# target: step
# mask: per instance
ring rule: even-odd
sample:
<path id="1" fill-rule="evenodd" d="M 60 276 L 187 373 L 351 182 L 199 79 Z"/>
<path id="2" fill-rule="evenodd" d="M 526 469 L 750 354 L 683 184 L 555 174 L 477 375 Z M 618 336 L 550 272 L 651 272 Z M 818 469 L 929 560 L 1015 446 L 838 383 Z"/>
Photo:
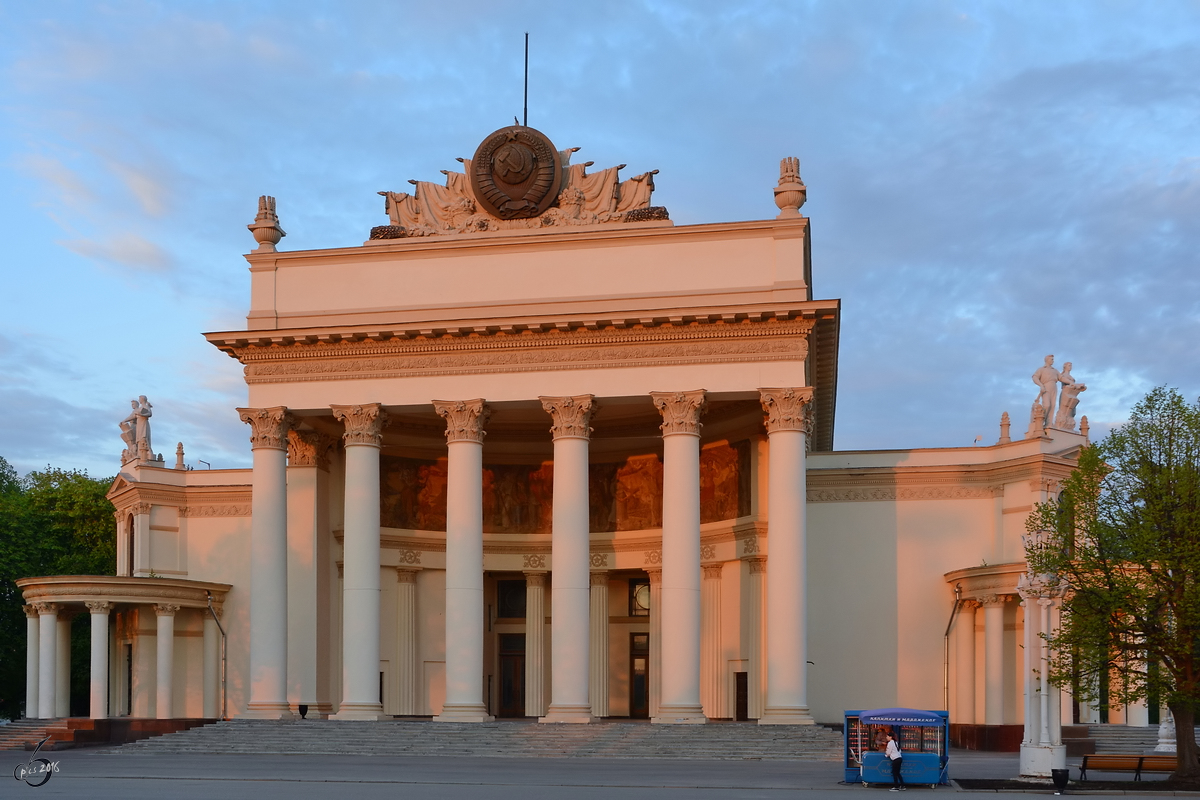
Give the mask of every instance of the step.
<path id="1" fill-rule="evenodd" d="M 604 722 L 588 725 L 555 725 L 521 722 L 467 724 L 409 720 L 362 722 L 304 720 L 289 721 L 233 720 L 123 746 L 121 752 L 289 754 L 293 753 L 434 756 L 666 758 L 721 760 L 835 760 L 841 757 L 841 734 L 819 726 L 760 726 L 750 723 L 726 723 L 696 726 L 663 726 L 640 723 Z"/>

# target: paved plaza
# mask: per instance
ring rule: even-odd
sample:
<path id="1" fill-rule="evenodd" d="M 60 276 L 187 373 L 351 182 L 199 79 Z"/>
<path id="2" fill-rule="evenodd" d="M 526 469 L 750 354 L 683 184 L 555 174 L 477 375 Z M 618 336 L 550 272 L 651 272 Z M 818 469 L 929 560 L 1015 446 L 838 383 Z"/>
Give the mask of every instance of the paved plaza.
<path id="1" fill-rule="evenodd" d="M 494 758 L 479 757 L 279 756 L 184 754 L 147 754 L 106 748 L 60 751 L 46 755 L 59 762 L 59 771 L 46 785 L 35 789 L 8 779 L 0 784 L 0 797 L 50 797 L 137 800 L 155 798 L 219 798 L 223 800 L 262 800 L 343 797 L 364 799 L 418 797 L 430 800 L 489 800 L 500 797 L 527 800 L 614 798 L 669 800 L 676 798 L 803 798 L 807 800 L 851 794 L 879 796 L 886 789 L 839 785 L 840 763 L 828 761 L 709 761 L 604 759 Z M 1017 755 L 961 752 L 952 755 L 952 776 L 979 778 L 1009 778 L 1016 774 Z M 959 793 L 952 787 L 916 787 L 910 791 L 925 794 Z M 23 754 L 10 750 L 3 755 L 16 766 Z"/>

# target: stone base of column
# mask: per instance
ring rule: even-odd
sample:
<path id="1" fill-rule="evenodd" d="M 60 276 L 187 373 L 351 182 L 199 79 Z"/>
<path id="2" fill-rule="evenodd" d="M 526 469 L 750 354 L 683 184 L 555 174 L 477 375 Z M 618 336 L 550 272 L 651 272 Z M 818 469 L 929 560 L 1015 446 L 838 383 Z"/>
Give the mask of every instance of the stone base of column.
<path id="1" fill-rule="evenodd" d="M 706 724 L 708 720 L 700 705 L 676 705 L 660 704 L 657 715 L 651 719 L 652 724 Z"/>
<path id="2" fill-rule="evenodd" d="M 1051 777 L 1051 769 L 1066 769 L 1066 745 L 1054 745 L 1046 746 L 1022 744 L 1020 750 L 1020 776 Z"/>
<path id="3" fill-rule="evenodd" d="M 369 721 L 391 718 L 384 714 L 381 703 L 351 703 L 343 702 L 336 714 L 332 714 L 329 718 L 335 720 Z"/>
<path id="4" fill-rule="evenodd" d="M 298 717 L 292 710 L 289 704 L 285 702 L 251 702 L 243 713 L 235 716 L 240 719 L 267 719 L 271 720 L 286 719 L 297 719 Z"/>
<path id="5" fill-rule="evenodd" d="M 476 704 L 453 704 L 447 703 L 443 705 L 442 713 L 432 719 L 436 722 L 460 722 L 477 723 L 494 721 L 494 717 L 488 714 L 486 708 L 482 703 Z"/>
<path id="6" fill-rule="evenodd" d="M 539 718 L 539 723 L 558 723 L 585 724 L 595 722 L 596 718 L 592 714 L 590 705 L 572 705 L 552 704 L 545 716 Z"/>
<path id="7" fill-rule="evenodd" d="M 774 708 L 768 707 L 758 721 L 759 725 L 814 725 L 815 721 L 806 707 Z"/>

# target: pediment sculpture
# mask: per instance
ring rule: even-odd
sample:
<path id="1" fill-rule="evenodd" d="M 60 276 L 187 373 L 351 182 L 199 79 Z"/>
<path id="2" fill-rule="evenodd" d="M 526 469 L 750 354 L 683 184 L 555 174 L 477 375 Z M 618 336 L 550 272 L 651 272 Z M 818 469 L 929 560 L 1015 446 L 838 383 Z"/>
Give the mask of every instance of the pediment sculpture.
<path id="1" fill-rule="evenodd" d="M 580 147 L 557 150 L 547 136 L 532 128 L 516 125 L 497 130 L 484 139 L 471 159 L 458 158 L 464 172 L 444 170 L 445 184 L 412 180 L 413 192 L 381 192 L 390 224 L 372 228 L 371 239 L 387 239 L 519 229 L 626 223 L 670 219 L 666 208 L 651 206 L 656 169 L 622 181 L 618 175 L 624 164 L 589 173 L 594 162 L 571 164 L 571 157 Z"/>

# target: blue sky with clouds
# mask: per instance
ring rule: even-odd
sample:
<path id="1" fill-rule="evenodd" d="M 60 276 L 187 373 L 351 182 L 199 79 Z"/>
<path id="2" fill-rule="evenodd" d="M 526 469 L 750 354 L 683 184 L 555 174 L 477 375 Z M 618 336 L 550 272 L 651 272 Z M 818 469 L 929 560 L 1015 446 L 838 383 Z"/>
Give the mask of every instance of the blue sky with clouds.
<path id="1" fill-rule="evenodd" d="M 809 194 L 816 294 L 844 301 L 836 445 L 841 449 L 970 445 L 977 434 L 993 442 L 1002 410 L 1023 430 L 1036 390 L 1028 377 L 1050 351 L 1089 386 L 1079 406 L 1099 430 L 1118 422 L 1148 388 L 1163 383 L 1200 395 L 1200 5 L 1195 2 L 705 2 L 242 2 L 0 2 L 0 232 L 4 245 L 0 328 L 0 453 L 22 471 L 51 464 L 113 474 L 129 397 L 147 393 L 155 406 L 155 442 L 164 451 L 183 439 L 191 464 L 249 465 L 248 434 L 232 409 L 246 401 L 239 365 L 203 341 L 201 331 L 242 328 L 248 301 L 248 231 L 259 194 L 276 195 L 288 250 L 356 245 L 384 218 L 377 190 L 406 188 L 409 177 L 433 181 L 521 110 L 522 33 L 531 32 L 530 123 L 600 166 L 627 162 L 629 175 L 658 168 L 656 199 L 679 224 L 769 218 L 780 157 L 798 155 Z"/>

